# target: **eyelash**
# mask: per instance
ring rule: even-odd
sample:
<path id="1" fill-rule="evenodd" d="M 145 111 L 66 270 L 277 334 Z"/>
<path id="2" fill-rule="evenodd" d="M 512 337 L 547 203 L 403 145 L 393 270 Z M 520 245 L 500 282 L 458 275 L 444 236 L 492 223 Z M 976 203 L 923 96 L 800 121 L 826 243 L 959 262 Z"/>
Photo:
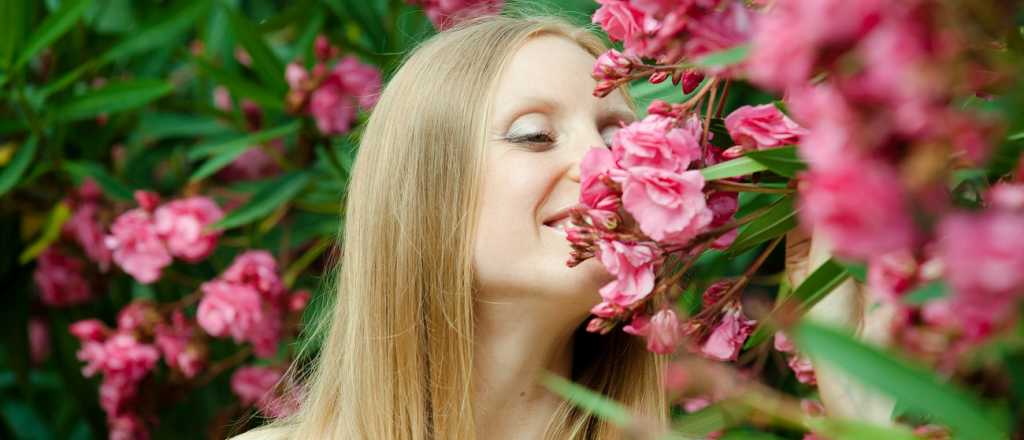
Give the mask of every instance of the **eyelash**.
<path id="1" fill-rule="evenodd" d="M 542 144 L 554 143 L 554 140 L 549 132 L 539 132 L 522 135 L 506 137 L 506 140 L 513 143 Z"/>

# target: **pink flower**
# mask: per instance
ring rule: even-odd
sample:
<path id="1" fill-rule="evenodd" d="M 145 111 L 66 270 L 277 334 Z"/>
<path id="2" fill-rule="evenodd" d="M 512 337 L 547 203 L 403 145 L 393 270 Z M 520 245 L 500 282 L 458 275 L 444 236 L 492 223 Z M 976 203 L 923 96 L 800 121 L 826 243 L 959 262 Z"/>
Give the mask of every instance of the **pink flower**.
<path id="1" fill-rule="evenodd" d="M 138 300 L 132 302 L 127 305 L 118 313 L 117 322 L 118 331 L 128 333 L 139 330 L 145 332 L 152 331 L 153 327 L 162 319 L 152 302 L 144 300 Z"/>
<path id="2" fill-rule="evenodd" d="M 1013 296 L 1017 298 L 1024 296 L 1024 237 L 1021 233 L 1024 229 L 1024 216 L 1017 213 L 990 211 L 983 214 L 956 214 L 947 216 L 939 226 L 939 251 L 945 263 L 947 278 L 959 298 L 979 306 L 992 302 L 1001 302 L 1001 297 Z"/>
<path id="3" fill-rule="evenodd" d="M 39 292 L 41 301 L 48 306 L 61 307 L 77 305 L 89 301 L 92 297 L 88 284 L 82 273 L 85 264 L 79 259 L 65 254 L 52 244 L 39 255 L 33 277 Z"/>
<path id="4" fill-rule="evenodd" d="M 202 284 L 201 289 L 204 295 L 198 306 L 197 320 L 200 326 L 210 335 L 220 337 L 231 335 L 237 343 L 248 339 L 257 326 L 264 325 L 265 319 L 259 293 L 253 286 L 234 283 L 220 279 L 216 279 Z"/>
<path id="5" fill-rule="evenodd" d="M 794 353 L 796 350 L 794 345 L 782 331 L 778 331 L 774 334 L 773 345 L 776 350 L 785 353 Z"/>
<path id="6" fill-rule="evenodd" d="M 347 93 L 355 98 L 360 107 L 366 110 L 372 109 L 377 101 L 381 88 L 382 81 L 380 71 L 374 66 L 362 63 L 356 57 L 348 56 L 341 59 L 332 70 L 329 78 L 337 78 Z"/>
<path id="7" fill-rule="evenodd" d="M 284 146 L 280 139 L 275 139 L 268 142 L 266 147 L 259 145 L 252 145 L 244 152 L 216 174 L 218 178 L 225 181 L 252 180 L 272 176 L 280 173 L 281 169 L 278 164 L 264 148 L 268 148 L 280 154 L 284 154 Z"/>
<path id="8" fill-rule="evenodd" d="M 707 207 L 703 191 L 704 180 L 699 171 L 688 171 L 677 173 L 646 167 L 638 167 L 631 169 L 623 184 L 623 194 L 622 199 L 624 207 L 637 221 L 642 231 L 651 238 L 663 243 L 680 244 L 685 243 L 702 231 L 712 221 L 713 213 Z"/>
<path id="9" fill-rule="evenodd" d="M 800 137 L 808 132 L 798 125 L 771 104 L 755 106 L 743 106 L 737 109 L 725 118 L 725 124 L 734 142 L 751 150 L 759 150 L 799 143 Z"/>
<path id="10" fill-rule="evenodd" d="M 601 26 L 612 40 L 619 41 L 629 41 L 639 36 L 643 31 L 644 13 L 632 6 L 628 0 L 597 0 L 601 7 L 593 13 L 592 22 Z"/>
<path id="11" fill-rule="evenodd" d="M 670 354 L 674 352 L 680 341 L 682 335 L 677 315 L 670 307 L 659 311 L 651 317 L 647 338 L 647 349 L 652 352 L 662 354 Z"/>
<path id="12" fill-rule="evenodd" d="M 74 322 L 69 327 L 69 332 L 83 343 L 88 342 L 102 342 L 109 336 L 110 330 L 100 321 L 96 319 L 87 319 Z"/>
<path id="13" fill-rule="evenodd" d="M 607 301 L 617 305 L 625 307 L 647 296 L 654 288 L 655 268 L 660 262 L 660 255 L 656 247 L 646 243 L 627 244 L 622 242 L 601 240 L 599 244 L 599 257 L 602 263 L 610 273 L 617 276 L 616 280 L 599 289 L 601 296 Z"/>
<path id="14" fill-rule="evenodd" d="M 156 327 L 154 342 L 159 349 L 167 365 L 182 372 L 186 378 L 194 378 L 205 366 L 205 354 L 193 344 L 190 343 L 193 335 L 193 330 L 180 310 L 175 310 L 172 315 L 170 325 L 162 323 Z"/>
<path id="15" fill-rule="evenodd" d="M 225 112 L 229 112 L 233 109 L 233 105 L 230 93 L 226 87 L 222 86 L 216 86 L 213 90 L 213 99 L 214 107 Z"/>
<path id="16" fill-rule="evenodd" d="M 214 249 L 220 234 L 219 230 L 209 231 L 208 227 L 222 218 L 224 214 L 216 203 L 207 197 L 196 196 L 171 201 L 157 208 L 154 215 L 155 230 L 166 243 L 168 251 L 174 256 L 193 263 L 200 261 L 208 256 Z"/>
<path id="17" fill-rule="evenodd" d="M 504 0 L 411 0 L 410 3 L 423 5 L 425 13 L 437 30 L 442 31 L 450 28 L 458 24 L 478 17 L 499 14 L 504 4 Z"/>
<path id="18" fill-rule="evenodd" d="M 111 252 L 104 243 L 104 234 L 103 229 L 98 220 L 100 206 L 96 203 L 87 201 L 83 203 L 76 203 L 71 217 L 63 226 L 63 232 L 73 238 L 82 248 L 87 256 L 99 266 L 100 270 L 105 272 L 109 267 L 111 260 Z"/>
<path id="19" fill-rule="evenodd" d="M 158 279 L 163 268 L 171 263 L 172 258 L 158 232 L 149 213 L 142 209 L 132 209 L 122 214 L 116 219 L 111 227 L 110 235 L 106 237 L 106 245 L 112 250 L 114 261 L 127 273 L 141 283 L 146 284 L 152 283 Z"/>
<path id="20" fill-rule="evenodd" d="M 125 413 L 114 417 L 108 418 L 109 434 L 109 440 L 147 440 L 150 438 L 149 433 L 142 419 L 137 414 L 131 413 Z"/>
<path id="21" fill-rule="evenodd" d="M 321 133 L 326 135 L 346 133 L 355 119 L 357 110 L 354 100 L 347 94 L 338 81 L 327 80 L 311 94 L 309 109 Z"/>
<path id="22" fill-rule="evenodd" d="M 795 354 L 788 356 L 787 364 L 794 373 L 798 381 L 798 382 L 809 385 L 817 385 L 815 371 L 813 365 L 808 357 L 799 354 Z"/>
<path id="23" fill-rule="evenodd" d="M 596 80 L 617 80 L 628 76 L 637 62 L 630 57 L 625 56 L 620 52 L 614 49 L 610 49 L 599 56 L 594 65 L 592 73 L 592 77 Z"/>
<path id="24" fill-rule="evenodd" d="M 723 280 L 721 281 L 717 281 L 706 288 L 702 295 L 702 304 L 703 308 L 708 308 L 714 305 L 720 301 L 725 293 L 733 286 L 732 282 L 727 280 Z"/>
<path id="25" fill-rule="evenodd" d="M 726 308 L 721 320 L 701 347 L 701 353 L 710 358 L 722 361 L 735 361 L 745 341 L 753 331 L 756 321 L 746 319 L 739 307 Z"/>
<path id="26" fill-rule="evenodd" d="M 238 255 L 221 276 L 221 279 L 232 283 L 249 286 L 268 300 L 275 301 L 285 293 L 284 287 L 280 278 L 276 261 L 269 252 L 262 250 L 250 250 Z"/>
<path id="27" fill-rule="evenodd" d="M 692 19 L 686 21 L 686 29 L 688 36 L 684 43 L 683 50 L 688 58 L 695 59 L 710 53 L 727 49 L 747 43 L 752 32 L 753 20 L 751 12 L 740 2 L 730 1 L 722 8 L 709 10 L 702 14 L 698 14 Z M 717 73 L 718 68 L 711 68 L 712 73 Z"/>
<path id="28" fill-rule="evenodd" d="M 617 168 L 612 152 L 606 148 L 591 148 L 580 163 L 580 172 L 581 184 L 579 201 L 588 208 L 598 210 L 617 211 L 619 200 L 617 193 L 602 180 L 608 177 L 608 171 Z"/>
<path id="29" fill-rule="evenodd" d="M 28 320 L 28 336 L 30 359 L 33 365 L 41 365 L 47 360 L 51 351 L 49 328 L 43 319 L 37 317 L 33 317 Z"/>
<path id="30" fill-rule="evenodd" d="M 813 169 L 805 175 L 805 180 L 800 189 L 800 216 L 805 225 L 822 232 L 834 246 L 837 254 L 854 258 L 864 259 L 876 255 L 911 247 L 914 237 L 914 226 L 907 209 L 906 200 L 899 176 L 885 164 L 868 161 L 846 160 L 826 169 Z"/>
<path id="31" fill-rule="evenodd" d="M 984 199 L 990 207 L 997 209 L 1009 211 L 1024 211 L 1024 182 L 1018 182 L 1014 183 L 1008 182 L 1002 182 L 994 185 L 989 189 Z M 1024 172 L 1024 161 L 1022 161 L 1022 172 Z M 1024 154 L 1020 157 L 1024 158 Z"/>
<path id="32" fill-rule="evenodd" d="M 256 366 L 246 366 L 238 368 L 233 374 L 230 381 L 232 390 L 239 399 L 243 405 L 252 405 L 261 402 L 267 402 L 273 398 L 273 392 L 274 388 L 283 375 L 279 370 L 273 368 Z"/>
<path id="33" fill-rule="evenodd" d="M 142 379 L 155 365 L 160 353 L 151 345 L 139 343 L 133 336 L 122 333 L 116 333 L 104 342 L 86 342 L 77 354 L 78 358 L 88 364 L 83 369 L 83 374 L 88 377 L 100 372 L 107 376 L 115 376 L 124 380 L 136 382 Z"/>
<path id="34" fill-rule="evenodd" d="M 285 78 L 287 83 L 292 91 L 303 91 L 303 85 L 309 78 L 309 73 L 301 64 L 293 62 L 286 65 Z"/>
<path id="35" fill-rule="evenodd" d="M 104 376 L 99 388 L 99 394 L 100 406 L 108 416 L 108 420 L 130 411 L 133 402 L 138 397 L 138 381 L 131 380 L 125 377 L 114 375 Z"/>
<path id="36" fill-rule="evenodd" d="M 909 251 L 902 250 L 871 257 L 868 264 L 868 285 L 873 296 L 882 300 L 894 303 L 898 303 L 903 294 L 907 293 L 916 284 L 918 272 L 918 262 Z"/>
<path id="37" fill-rule="evenodd" d="M 288 310 L 292 312 L 298 312 L 304 310 L 311 298 L 311 293 L 305 289 L 294 291 L 288 299 Z"/>
<path id="38" fill-rule="evenodd" d="M 733 219 L 738 209 L 738 193 L 734 192 L 714 191 L 707 195 L 707 204 L 713 215 L 712 221 L 709 223 L 708 228 L 715 228 L 724 225 Z M 734 229 L 722 235 L 712 243 L 711 247 L 715 249 L 726 249 L 732 244 L 738 234 L 738 229 Z"/>
<path id="39" fill-rule="evenodd" d="M 255 355 L 264 358 L 271 358 L 276 355 L 283 330 L 282 325 L 282 317 L 279 311 L 271 309 L 264 312 L 266 317 L 259 325 L 252 329 L 247 338 L 247 340 L 253 344 L 253 351 Z"/>
<path id="40" fill-rule="evenodd" d="M 628 170 L 637 167 L 648 167 L 678 173 L 685 171 L 692 161 L 700 158 L 699 133 L 696 137 L 691 131 L 676 127 L 673 118 L 656 115 L 649 115 L 642 120 L 625 126 L 614 134 L 612 151 L 617 162 L 621 167 Z"/>

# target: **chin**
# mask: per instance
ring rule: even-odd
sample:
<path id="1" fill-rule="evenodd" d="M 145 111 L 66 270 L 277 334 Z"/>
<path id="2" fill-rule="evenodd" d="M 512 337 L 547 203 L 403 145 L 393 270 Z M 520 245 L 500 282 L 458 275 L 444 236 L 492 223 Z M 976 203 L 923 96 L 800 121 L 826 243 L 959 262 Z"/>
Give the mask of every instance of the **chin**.
<path id="1" fill-rule="evenodd" d="M 565 272 L 556 276 L 560 281 L 561 286 L 559 295 L 571 300 L 570 302 L 585 307 L 585 311 L 589 314 L 589 309 L 601 301 L 599 293 L 600 288 L 615 279 L 614 275 L 609 274 L 602 264 L 596 258 L 592 258 L 573 268 L 563 266 Z"/>

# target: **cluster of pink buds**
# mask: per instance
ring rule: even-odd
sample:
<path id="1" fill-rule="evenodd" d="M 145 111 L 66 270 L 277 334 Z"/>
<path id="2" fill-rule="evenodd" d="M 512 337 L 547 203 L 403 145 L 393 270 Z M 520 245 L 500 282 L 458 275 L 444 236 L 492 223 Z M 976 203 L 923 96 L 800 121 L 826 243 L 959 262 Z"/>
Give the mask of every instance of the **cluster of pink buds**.
<path id="1" fill-rule="evenodd" d="M 504 4 L 504 0 L 406 0 L 410 4 L 421 6 L 429 19 L 437 30 L 442 31 L 458 24 L 478 17 L 499 14 Z"/>

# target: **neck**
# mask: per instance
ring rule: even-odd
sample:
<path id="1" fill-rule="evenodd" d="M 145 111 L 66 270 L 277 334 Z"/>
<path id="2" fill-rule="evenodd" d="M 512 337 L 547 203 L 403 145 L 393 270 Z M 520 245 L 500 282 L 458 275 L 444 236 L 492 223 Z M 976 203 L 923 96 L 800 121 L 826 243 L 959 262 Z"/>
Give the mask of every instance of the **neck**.
<path id="1" fill-rule="evenodd" d="M 562 399 L 549 391 L 539 381 L 548 372 L 569 378 L 572 366 L 573 333 L 584 317 L 565 313 L 566 309 L 550 303 L 534 304 L 529 301 L 512 300 L 498 302 L 478 301 L 473 379 L 474 383 L 474 403 L 477 431 L 481 438 L 497 439 L 506 438 L 540 438 Z"/>

